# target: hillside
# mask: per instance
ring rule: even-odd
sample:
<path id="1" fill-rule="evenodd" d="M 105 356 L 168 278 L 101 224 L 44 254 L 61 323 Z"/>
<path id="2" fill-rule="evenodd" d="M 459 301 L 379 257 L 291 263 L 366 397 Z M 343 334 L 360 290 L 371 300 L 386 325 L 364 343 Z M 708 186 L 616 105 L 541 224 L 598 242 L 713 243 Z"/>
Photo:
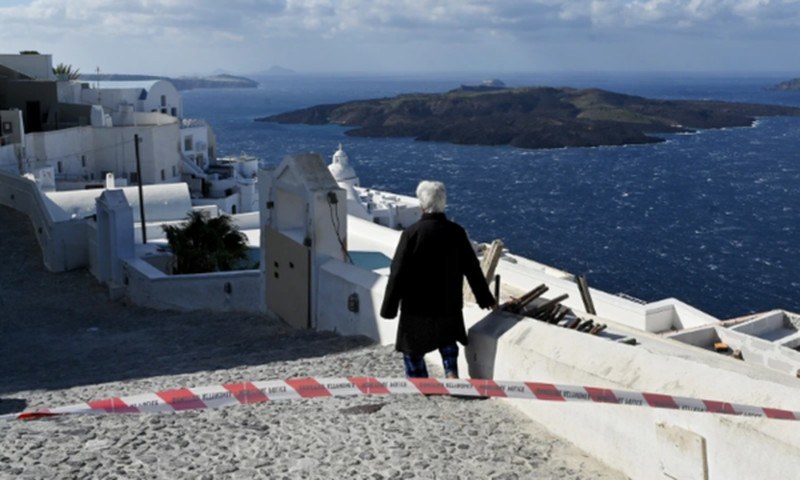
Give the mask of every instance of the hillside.
<path id="1" fill-rule="evenodd" d="M 256 119 L 260 121 L 316 125 L 335 124 L 355 127 L 347 135 L 369 137 L 410 137 L 424 141 L 439 141 L 459 144 L 510 145 L 522 148 L 549 148 L 656 143 L 664 140 L 650 135 L 654 133 L 685 132 L 697 129 L 750 126 L 757 116 L 800 116 L 800 108 L 712 101 L 683 101 L 657 100 L 593 89 L 526 87 L 485 91 L 455 90 L 440 94 L 408 94 L 392 98 L 356 101 L 339 104 L 323 105 Z"/>

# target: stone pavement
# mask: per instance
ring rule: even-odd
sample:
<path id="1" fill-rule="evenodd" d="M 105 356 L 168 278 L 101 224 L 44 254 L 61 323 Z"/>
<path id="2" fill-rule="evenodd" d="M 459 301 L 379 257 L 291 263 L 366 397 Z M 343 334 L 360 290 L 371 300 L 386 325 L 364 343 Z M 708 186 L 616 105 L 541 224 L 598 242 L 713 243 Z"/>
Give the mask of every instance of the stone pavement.
<path id="1" fill-rule="evenodd" d="M 78 415 L 29 420 L 0 421 L 0 478 L 206 479 L 297 478 L 320 479 L 349 477 L 355 479 L 423 478 L 430 479 L 486 478 L 620 479 L 626 477 L 552 435 L 500 400 L 467 400 L 435 396 L 405 395 L 304 399 L 166 414 Z M 343 337 L 323 332 L 295 331 L 275 319 L 253 314 L 157 311 L 108 300 L 107 290 L 85 270 L 54 274 L 43 268 L 39 248 L 27 217 L 5 207 L 0 210 L 0 414 L 184 387 L 301 377 L 403 376 L 401 357 L 390 347 L 378 346 L 365 337 Z"/>

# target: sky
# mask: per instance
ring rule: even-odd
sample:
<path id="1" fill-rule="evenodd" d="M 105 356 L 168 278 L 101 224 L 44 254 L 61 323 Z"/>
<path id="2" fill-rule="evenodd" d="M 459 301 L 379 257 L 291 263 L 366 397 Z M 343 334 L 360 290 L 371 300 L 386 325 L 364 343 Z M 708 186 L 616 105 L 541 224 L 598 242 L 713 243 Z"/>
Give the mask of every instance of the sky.
<path id="1" fill-rule="evenodd" d="M 744 73 L 785 72 L 800 76 L 800 0 L 210 0 L 0 0 L 0 53 L 17 53 L 25 49 L 53 55 L 53 62 L 72 65 L 84 73 L 133 73 L 159 75 L 202 75 L 221 70 L 239 74 L 258 73 L 276 65 L 302 73 L 577 72 L 740 72 Z"/>

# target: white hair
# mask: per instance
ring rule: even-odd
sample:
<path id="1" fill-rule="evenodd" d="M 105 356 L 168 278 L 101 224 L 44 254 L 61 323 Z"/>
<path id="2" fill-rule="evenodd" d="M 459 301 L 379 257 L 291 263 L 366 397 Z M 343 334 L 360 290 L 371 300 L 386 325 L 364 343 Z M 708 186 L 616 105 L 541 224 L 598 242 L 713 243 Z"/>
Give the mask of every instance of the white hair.
<path id="1" fill-rule="evenodd" d="M 428 213 L 440 213 L 444 211 L 446 204 L 446 190 L 444 184 L 438 181 L 434 181 L 423 180 L 419 184 L 416 190 L 416 194 L 422 209 Z"/>

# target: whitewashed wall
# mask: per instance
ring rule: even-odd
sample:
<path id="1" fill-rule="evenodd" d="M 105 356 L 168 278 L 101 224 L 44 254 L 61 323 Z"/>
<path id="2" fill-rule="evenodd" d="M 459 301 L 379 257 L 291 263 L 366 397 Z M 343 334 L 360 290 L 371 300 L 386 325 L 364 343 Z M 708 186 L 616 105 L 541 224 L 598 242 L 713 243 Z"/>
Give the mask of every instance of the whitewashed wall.
<path id="1" fill-rule="evenodd" d="M 684 303 L 677 299 L 671 298 L 645 304 L 641 304 L 591 287 L 590 292 L 597 315 L 642 331 L 660 332 L 715 323 L 718 319 Z M 579 311 L 586 311 L 581 295 L 573 276 L 568 274 L 520 257 L 513 256 L 513 263 L 501 258 L 496 271 L 501 275 L 501 283 L 523 292 L 531 290 L 542 283 L 550 288 L 545 294 L 545 298 L 554 298 L 566 293 L 570 296 L 561 304 Z"/>
<path id="2" fill-rule="evenodd" d="M 210 129 L 205 123 L 199 123 L 195 125 L 185 120 L 180 130 L 180 144 L 181 152 L 185 155 L 201 169 L 205 169 L 210 165 L 211 159 L 209 153 L 209 149 L 210 143 L 208 134 Z M 186 150 L 186 137 L 191 136 L 191 148 Z M 202 154 L 202 161 L 197 160 L 197 154 Z"/>
<path id="3" fill-rule="evenodd" d="M 160 112 L 171 116 L 174 108 L 176 113 L 175 117 L 179 118 L 183 116 L 182 98 L 171 82 L 165 80 L 139 81 L 128 82 L 104 81 L 99 82 L 100 88 L 95 88 L 97 82 L 89 82 L 92 88 L 80 90 L 80 103 L 99 104 L 113 111 L 118 109 L 121 104 L 133 105 L 137 112 Z M 146 98 L 142 100 L 141 95 L 142 90 L 146 90 Z M 161 95 L 165 96 L 165 102 L 162 106 Z"/>
<path id="4" fill-rule="evenodd" d="M 336 259 L 331 259 L 321 266 L 319 281 L 317 329 L 331 331 L 344 335 L 365 335 L 384 345 L 394 343 L 397 321 L 381 319 L 379 313 L 386 286 L 387 277 Z M 354 293 L 358 301 L 358 310 L 354 312 L 349 307 L 349 299 Z"/>
<path id="5" fill-rule="evenodd" d="M 18 154 L 19 144 L 9 144 L 7 145 L 0 146 L 0 168 L 9 172 L 18 172 Z"/>
<path id="6" fill-rule="evenodd" d="M 88 126 L 64 129 L 55 131 L 30 133 L 26 135 L 28 160 L 24 164 L 25 171 L 30 171 L 34 168 L 50 165 L 54 168 L 57 178 L 71 177 L 75 179 L 89 177 L 90 172 L 95 171 L 97 178 L 101 178 L 99 170 L 95 165 L 96 154 L 95 150 L 96 146 L 93 135 L 93 128 Z M 81 156 L 85 157 L 86 166 L 82 165 Z M 60 163 L 61 171 L 57 170 Z"/>
<path id="7" fill-rule="evenodd" d="M 55 222 L 50 215 L 35 183 L 25 178 L 10 174 L 0 170 L 0 203 L 23 213 L 29 217 L 42 252 L 43 262 L 50 271 L 65 271 L 87 266 L 89 261 L 87 242 L 89 231 L 86 220 L 78 219 L 61 222 Z"/>
<path id="8" fill-rule="evenodd" d="M 179 118 L 183 117 L 182 98 L 172 83 L 165 80 L 161 80 L 154 83 L 149 90 L 146 99 L 141 101 L 141 111 L 146 112 L 157 111 L 171 115 L 174 107 L 177 114 L 175 116 Z M 166 97 L 166 102 L 162 106 L 161 99 L 162 95 Z M 162 109 L 166 109 L 166 112 L 162 112 Z"/>
<path id="9" fill-rule="evenodd" d="M 133 303 L 160 310 L 192 311 L 196 310 L 231 311 L 261 313 L 264 307 L 261 271 L 254 270 L 185 275 L 167 275 L 146 261 L 138 258 L 124 262 L 123 271 L 126 288 L 126 295 Z"/>
<path id="10" fill-rule="evenodd" d="M 0 136 L 6 145 L 13 143 L 20 144 L 21 148 L 25 146 L 23 115 L 21 110 L 0 110 Z M 10 131 L 7 130 L 8 127 Z"/>
<path id="11" fill-rule="evenodd" d="M 37 79 L 42 80 L 54 80 L 55 76 L 52 71 L 52 54 L 27 55 L 7 54 L 0 54 L 0 65 L 4 65 Z"/>
<path id="12" fill-rule="evenodd" d="M 184 220 L 192 208 L 188 188 L 185 183 L 156 185 L 144 185 L 142 189 L 142 195 L 145 207 L 145 219 L 148 223 Z M 67 220 L 73 217 L 82 218 L 96 214 L 96 201 L 105 189 L 90 189 L 88 190 L 78 190 L 47 192 L 43 194 L 48 200 L 47 204 L 51 217 L 56 221 Z M 120 187 L 133 211 L 135 222 L 140 222 L 139 193 L 138 187 Z"/>
<path id="13" fill-rule="evenodd" d="M 796 379 L 746 365 L 738 360 L 655 337 L 649 345 L 645 333 L 640 334 L 641 345 L 630 346 L 530 319 L 521 320 L 497 311 L 470 330 L 470 345 L 466 353 L 472 363 L 470 374 L 474 377 L 610 388 L 666 394 L 795 410 L 800 410 Z M 800 437 L 796 422 L 643 407 L 597 404 L 589 402 L 544 402 L 516 400 L 509 402 L 533 419 L 595 457 L 635 479 L 672 478 L 703 479 L 702 464 L 706 464 L 708 479 L 747 478 L 794 478 L 800 451 Z M 705 443 L 704 452 L 697 447 Z"/>
<path id="14" fill-rule="evenodd" d="M 48 165 L 55 167 L 58 180 L 87 181 L 103 182 L 105 172 L 113 172 L 115 176 L 130 179 L 132 174 L 137 172 L 134 138 L 137 134 L 141 140 L 139 149 L 143 183 L 150 184 L 179 180 L 182 168 L 180 155 L 177 151 L 179 136 L 178 122 L 174 118 L 169 123 L 138 126 L 105 128 L 78 127 L 46 132 L 27 133 L 27 155 L 31 160 L 23 164 L 27 172 Z M 172 118 L 159 114 L 147 114 L 152 116 Z M 60 162 L 62 171 L 57 171 Z"/>

